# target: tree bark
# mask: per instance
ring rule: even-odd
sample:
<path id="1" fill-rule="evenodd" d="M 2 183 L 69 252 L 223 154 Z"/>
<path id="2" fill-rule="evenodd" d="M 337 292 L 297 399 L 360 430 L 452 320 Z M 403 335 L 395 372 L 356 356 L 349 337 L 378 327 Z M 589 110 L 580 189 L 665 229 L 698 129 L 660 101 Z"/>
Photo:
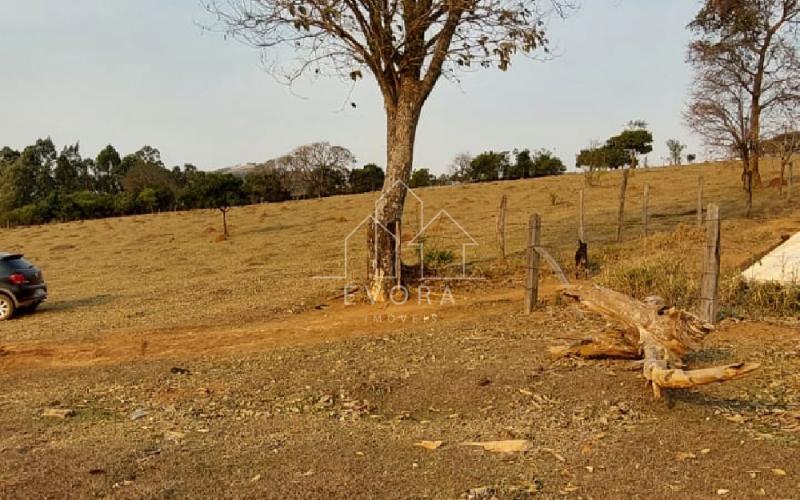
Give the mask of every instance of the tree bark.
<path id="1" fill-rule="evenodd" d="M 747 186 L 749 192 L 749 196 L 752 196 L 752 186 L 758 187 L 761 185 L 760 166 L 760 107 L 755 102 L 750 111 L 756 115 L 751 117 L 750 144 L 750 156 L 746 168 L 749 174 L 749 179 L 750 185 Z"/>
<path id="2" fill-rule="evenodd" d="M 221 213 L 222 211 L 223 225 L 223 238 L 227 240 L 229 235 L 228 231 L 227 218 L 227 214 L 228 208 L 220 208 Z"/>
<path id="3" fill-rule="evenodd" d="M 418 81 L 414 79 L 400 84 L 396 99 L 384 98 L 387 118 L 387 167 L 382 193 L 374 208 L 373 230 L 368 234 L 368 249 L 370 253 L 368 274 L 370 278 L 370 297 L 377 302 L 386 302 L 393 281 L 396 265 L 395 239 L 399 237 L 398 227 L 402 217 L 408 182 L 411 174 L 413 159 L 415 137 L 423 99 Z"/>

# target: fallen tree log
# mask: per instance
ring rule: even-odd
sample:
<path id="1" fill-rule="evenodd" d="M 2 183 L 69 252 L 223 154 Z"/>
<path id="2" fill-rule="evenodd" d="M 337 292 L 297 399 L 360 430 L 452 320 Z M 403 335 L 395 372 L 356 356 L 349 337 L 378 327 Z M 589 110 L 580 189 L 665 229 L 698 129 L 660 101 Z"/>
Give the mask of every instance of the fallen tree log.
<path id="1" fill-rule="evenodd" d="M 666 307 L 661 299 L 653 297 L 640 301 L 621 293 L 595 285 L 577 284 L 566 284 L 561 287 L 563 294 L 576 300 L 585 308 L 617 323 L 621 327 L 619 331 L 605 333 L 568 346 L 552 348 L 551 353 L 557 357 L 574 356 L 589 358 L 608 358 L 641 359 L 644 377 L 651 386 L 655 397 L 661 397 L 663 389 L 686 388 L 741 378 L 759 367 L 758 363 L 740 363 L 694 370 L 684 370 L 683 357 L 689 352 L 698 350 L 706 336 L 714 330 L 714 326 L 701 320 L 691 313 L 672 307 Z"/>

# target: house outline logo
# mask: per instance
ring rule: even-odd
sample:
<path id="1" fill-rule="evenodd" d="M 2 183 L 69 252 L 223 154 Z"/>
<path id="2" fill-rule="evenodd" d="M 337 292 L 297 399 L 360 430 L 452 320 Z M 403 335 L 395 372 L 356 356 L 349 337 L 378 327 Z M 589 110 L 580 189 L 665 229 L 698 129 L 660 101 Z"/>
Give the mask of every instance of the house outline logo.
<path id="1" fill-rule="evenodd" d="M 453 223 L 465 238 L 466 242 L 461 244 L 461 275 L 456 277 L 437 277 L 424 275 L 424 259 L 420 258 L 420 279 L 429 280 L 451 281 L 458 280 L 480 280 L 484 278 L 466 276 L 466 253 L 468 247 L 476 247 L 480 245 L 463 226 L 446 209 L 440 209 L 434 217 L 426 223 L 424 217 L 424 202 L 418 194 L 403 181 L 399 180 L 393 184 L 392 189 L 400 184 L 419 206 L 419 212 L 420 228 L 407 245 L 420 248 L 420 256 L 424 255 L 424 235 L 438 220 L 445 218 Z M 387 196 L 383 193 L 373 202 L 373 212 L 362 219 L 345 237 L 343 241 L 343 275 L 329 276 L 315 276 L 315 279 L 342 280 L 347 280 L 349 275 L 349 245 L 352 237 L 362 229 L 365 224 L 371 223 L 375 233 L 373 240 L 376 245 L 375 251 L 377 251 L 377 235 L 379 231 L 384 231 L 396 244 L 398 236 L 393 233 L 389 228 L 378 220 L 378 204 Z M 397 277 L 393 275 L 386 278 L 395 280 Z"/>
<path id="2" fill-rule="evenodd" d="M 472 280 L 480 278 L 466 276 L 466 255 L 467 247 L 474 247 L 480 245 L 469 233 L 447 210 L 441 209 L 428 223 L 423 226 L 409 243 L 410 246 L 415 246 L 420 248 L 420 256 L 424 255 L 424 235 L 433 224 L 443 217 L 447 218 L 456 226 L 463 236 L 466 236 L 467 242 L 461 244 L 461 276 L 457 277 L 425 277 L 424 272 L 424 259 L 421 259 L 420 266 L 420 279 L 437 280 Z"/>

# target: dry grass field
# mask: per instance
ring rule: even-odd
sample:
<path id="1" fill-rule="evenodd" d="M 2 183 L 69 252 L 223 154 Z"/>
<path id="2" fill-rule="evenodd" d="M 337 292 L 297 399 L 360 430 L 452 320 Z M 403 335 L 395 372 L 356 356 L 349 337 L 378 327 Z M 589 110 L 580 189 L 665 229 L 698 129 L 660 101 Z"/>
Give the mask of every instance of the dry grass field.
<path id="1" fill-rule="evenodd" d="M 344 239 L 369 215 L 377 193 L 237 208 L 230 212 L 232 238 L 220 243 L 221 218 L 215 210 L 169 213 L 21 228 L 0 232 L 0 249 L 24 252 L 44 270 L 52 295 L 39 314 L 1 326 L 0 341 L 92 339 L 99 334 L 116 331 L 142 331 L 180 326 L 220 325 L 286 317 L 308 309 L 341 291 L 344 280 L 315 280 L 316 276 L 343 275 Z M 542 242 L 568 267 L 576 246 L 577 191 L 586 188 L 586 231 L 593 257 L 600 258 L 615 235 L 619 173 L 605 173 L 597 187 L 587 188 L 581 175 L 508 182 L 427 188 L 416 191 L 423 201 L 426 223 L 443 208 L 479 243 L 466 249 L 471 274 L 489 277 L 519 268 L 525 244 L 527 219 L 537 211 L 543 218 Z M 780 241 L 781 234 L 797 228 L 797 216 L 770 188 L 756 192 L 753 221 L 744 220 L 744 199 L 736 167 L 720 165 L 638 170 L 631 177 L 628 190 L 625 237 L 638 253 L 641 230 L 641 199 L 644 183 L 650 184 L 651 232 L 674 229 L 680 223 L 693 224 L 698 174 L 704 175 L 706 200 L 720 204 L 723 217 L 723 265 L 735 268 Z M 509 197 L 508 248 L 512 260 L 507 266 L 497 262 L 496 220 L 500 199 L 503 194 Z M 353 236 L 349 257 L 352 282 L 366 271 L 363 230 Z M 452 227 L 442 229 L 442 244 L 459 255 L 462 240 L 452 240 Z M 415 202 L 409 199 L 404 228 L 417 228 Z M 407 247 L 403 254 L 410 262 L 417 258 L 414 249 Z M 776 177 L 775 167 L 769 164 L 764 179 Z M 775 225 L 765 226 L 763 220 L 776 220 Z"/>
<path id="2" fill-rule="evenodd" d="M 673 395 L 672 407 L 651 400 L 639 373 L 622 362 L 548 359 L 546 347 L 602 329 L 604 323 L 560 303 L 546 276 L 544 304 L 532 317 L 521 315 L 521 269 L 527 218 L 535 211 L 543 216 L 542 242 L 569 271 L 575 247 L 578 190 L 586 189 L 586 231 L 596 279 L 635 294 L 650 293 L 625 270 L 633 268 L 651 271 L 653 290 L 687 307 L 702 252 L 703 232 L 694 227 L 697 177 L 704 175 L 706 200 L 721 205 L 723 271 L 728 285 L 734 272 L 780 242 L 782 235 L 800 230 L 800 192 L 789 205 L 768 187 L 756 191 L 752 218 L 745 218 L 738 167 L 717 164 L 640 170 L 630 173 L 624 243 L 614 243 L 619 173 L 604 173 L 593 188 L 580 176 L 419 189 L 426 222 L 445 209 L 478 244 L 467 248 L 468 273 L 485 279 L 454 286 L 455 305 L 344 306 L 338 296 L 346 280 L 315 278 L 343 274 L 345 238 L 355 229 L 348 255 L 352 282 L 365 268 L 364 233 L 357 226 L 370 212 L 377 193 L 235 208 L 230 213 L 231 239 L 220 242 L 221 222 L 217 211 L 179 212 L 1 230 L 0 250 L 23 252 L 44 270 L 51 298 L 39 311 L 0 325 L 0 498 L 492 498 L 799 498 L 800 334 L 797 319 L 761 308 L 756 314 L 723 302 L 727 319 L 694 362 L 712 364 L 745 358 L 762 362 L 762 369 L 748 379 Z M 464 446 L 463 441 L 528 438 L 535 447 L 523 454 L 499 455 Z M 499 260 L 495 231 L 499 202 L 504 193 L 509 199 L 508 261 Z M 459 252 L 464 241 L 436 224 L 425 244 Z M 641 238 L 641 198 L 645 183 L 650 185 L 651 237 Z M 403 227 L 413 233 L 419 211 L 410 198 Z M 47 408 L 71 409 L 75 414 L 63 420 L 41 416 Z M 421 440 L 442 440 L 442 447 L 431 451 L 413 444 Z M 765 166 L 765 182 L 776 176 L 776 165 Z M 417 258 L 412 247 L 403 254 L 409 264 Z"/>

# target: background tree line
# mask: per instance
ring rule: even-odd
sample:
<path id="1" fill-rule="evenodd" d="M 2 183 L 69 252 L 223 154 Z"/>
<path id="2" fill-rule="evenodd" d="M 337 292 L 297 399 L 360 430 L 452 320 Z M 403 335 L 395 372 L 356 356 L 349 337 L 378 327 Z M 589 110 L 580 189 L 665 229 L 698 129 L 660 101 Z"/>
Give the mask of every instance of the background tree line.
<path id="1" fill-rule="evenodd" d="M 118 216 L 162 211 L 207 208 L 225 209 L 237 205 L 378 191 L 384 184 L 384 170 L 373 163 L 355 169 L 356 157 L 346 148 L 321 142 L 301 146 L 287 154 L 257 165 L 242 176 L 223 171 L 206 173 L 189 164 L 169 168 L 164 165 L 159 150 L 151 146 L 145 146 L 133 153 L 123 156 L 110 144 L 94 157 L 83 157 L 78 143 L 66 146 L 59 151 L 51 139 L 40 139 L 20 152 L 6 146 L 0 150 L 0 224 L 23 225 Z M 453 183 L 526 178 L 562 174 L 566 169 L 561 160 L 544 150 L 533 153 L 526 149 L 509 152 L 484 152 L 474 158 L 459 154 L 450 174 L 434 175 L 428 168 L 414 169 L 409 183 L 413 188 Z"/>
<path id="2" fill-rule="evenodd" d="M 384 169 L 374 164 L 367 164 L 360 168 L 347 168 L 355 163 L 355 157 L 345 148 L 323 142 L 300 146 L 288 154 L 255 166 L 245 177 L 244 189 L 252 202 L 276 202 L 295 199 L 332 196 L 340 194 L 353 194 L 381 190 L 385 180 Z M 524 149 L 511 152 L 485 152 L 473 157 L 466 153 L 457 154 L 448 173 L 437 176 L 427 168 L 413 169 L 408 187 L 415 188 L 464 182 L 476 182 L 530 178 L 562 174 L 567 170 L 562 161 L 546 149 L 534 152 Z"/>
<path id="3" fill-rule="evenodd" d="M 0 149 L 0 223 L 16 225 L 85 219 L 153 212 L 164 210 L 200 208 L 219 208 L 243 203 L 247 199 L 242 180 L 229 174 L 203 172 L 189 164 L 166 168 L 157 149 L 147 146 L 123 158 L 113 146 L 107 146 L 94 158 L 82 158 L 79 144 L 67 145 L 59 152 L 50 138 L 39 140 L 19 152 L 7 147 Z"/>
<path id="4" fill-rule="evenodd" d="M 449 168 L 449 175 L 445 175 L 439 180 L 443 183 L 462 182 L 483 182 L 501 180 L 512 180 L 533 178 L 563 174 L 566 170 L 564 163 L 549 150 L 543 149 L 532 152 L 528 149 L 516 149 L 510 152 L 506 151 L 487 151 L 473 157 L 466 153 L 462 153 L 456 156 Z M 412 183 L 415 178 L 412 174 Z"/>

